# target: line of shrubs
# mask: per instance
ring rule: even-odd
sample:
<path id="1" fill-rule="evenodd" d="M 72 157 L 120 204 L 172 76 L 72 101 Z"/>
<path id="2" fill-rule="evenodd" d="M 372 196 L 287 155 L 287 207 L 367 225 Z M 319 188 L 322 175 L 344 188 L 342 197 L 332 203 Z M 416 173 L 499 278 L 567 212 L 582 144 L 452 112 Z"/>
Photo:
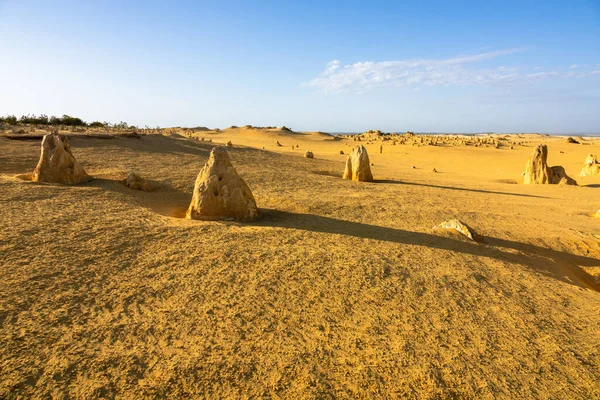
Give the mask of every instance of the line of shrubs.
<path id="1" fill-rule="evenodd" d="M 132 128 L 135 126 L 129 126 L 126 122 L 121 122 L 118 124 L 111 124 L 107 122 L 101 122 L 97 121 L 88 123 L 79 118 L 70 116 L 65 114 L 61 117 L 52 116 L 50 117 L 44 114 L 38 116 L 31 114 L 33 115 L 24 115 L 19 118 L 13 115 L 8 115 L 4 117 L 0 117 L 0 123 L 5 123 L 11 125 L 24 125 L 28 124 L 35 125 L 57 125 L 79 127 L 105 128 L 110 127 L 126 129 L 128 128 Z"/>

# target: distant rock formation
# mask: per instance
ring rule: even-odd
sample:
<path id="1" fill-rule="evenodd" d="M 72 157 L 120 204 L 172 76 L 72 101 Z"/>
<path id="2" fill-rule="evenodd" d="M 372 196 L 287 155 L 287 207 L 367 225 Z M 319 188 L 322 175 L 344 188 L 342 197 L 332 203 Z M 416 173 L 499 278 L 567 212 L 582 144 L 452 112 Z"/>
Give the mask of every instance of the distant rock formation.
<path id="1" fill-rule="evenodd" d="M 307 158 L 313 159 L 314 157 L 314 155 L 312 151 L 307 151 L 304 153 L 304 157 Z"/>
<path id="2" fill-rule="evenodd" d="M 121 182 L 127 187 L 135 190 L 148 191 L 153 191 L 150 185 L 145 179 L 131 171 L 126 178 Z"/>
<path id="3" fill-rule="evenodd" d="M 369 182 L 374 180 L 370 168 L 370 163 L 366 148 L 361 145 L 353 148 L 351 154 L 347 157 L 345 170 L 343 175 L 343 179 L 358 181 L 364 181 Z"/>
<path id="4" fill-rule="evenodd" d="M 42 142 L 41 155 L 38 163 L 32 174 L 32 181 L 38 182 L 48 182 L 66 184 L 77 184 L 89 181 L 92 179 L 75 159 L 68 144 L 67 137 L 56 132 L 44 135 Z"/>
<path id="5" fill-rule="evenodd" d="M 580 176 L 591 176 L 600 175 L 600 164 L 597 159 L 595 155 L 589 154 L 585 160 L 585 164 L 580 174 Z"/>
<path id="6" fill-rule="evenodd" d="M 567 176 L 563 167 L 559 166 L 548 167 L 547 162 L 548 150 L 546 145 L 539 144 L 533 151 L 526 165 L 526 169 L 524 175 L 524 184 L 556 184 L 577 185 L 577 182 L 568 176 Z"/>
<path id="7" fill-rule="evenodd" d="M 208 161 L 198 175 L 196 180 L 191 203 L 185 216 L 189 219 L 214 220 L 221 219 L 235 219 L 245 221 L 255 220 L 258 216 L 258 211 L 254 197 L 249 187 L 238 174 L 232 165 L 227 152 L 224 147 L 218 146 L 212 150 Z"/>
<path id="8" fill-rule="evenodd" d="M 482 241 L 482 237 L 475 232 L 474 230 L 464 223 L 457 219 L 451 219 L 453 220 L 446 221 L 435 227 L 432 229 L 440 229 L 454 230 L 474 241 Z"/>
<path id="9" fill-rule="evenodd" d="M 567 143 L 574 144 L 579 144 L 579 141 L 578 141 L 571 137 L 568 137 L 566 140 Z"/>

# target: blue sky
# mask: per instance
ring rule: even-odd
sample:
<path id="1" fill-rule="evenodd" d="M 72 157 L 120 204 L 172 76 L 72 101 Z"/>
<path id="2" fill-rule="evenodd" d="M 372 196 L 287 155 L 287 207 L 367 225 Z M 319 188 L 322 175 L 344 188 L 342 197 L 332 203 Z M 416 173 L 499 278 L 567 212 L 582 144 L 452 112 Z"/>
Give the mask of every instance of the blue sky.
<path id="1" fill-rule="evenodd" d="M 452 132 L 600 132 L 600 1 L 343 1 L 254 1 L 132 1 L 0 0 L 0 114 L 71 114 L 89 121 L 123 121 L 141 126 L 172 126 L 287 125 L 297 130 L 360 131 L 371 129 Z"/>

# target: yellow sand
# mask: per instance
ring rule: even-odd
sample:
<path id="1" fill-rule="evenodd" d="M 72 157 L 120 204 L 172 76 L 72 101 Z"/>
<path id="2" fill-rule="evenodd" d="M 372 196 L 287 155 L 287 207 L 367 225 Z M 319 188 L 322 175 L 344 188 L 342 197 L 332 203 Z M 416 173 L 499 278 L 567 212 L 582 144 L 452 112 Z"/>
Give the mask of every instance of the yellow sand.
<path id="1" fill-rule="evenodd" d="M 528 135 L 514 148 L 391 145 L 364 141 L 373 165 L 374 184 L 341 180 L 346 155 L 356 142 L 315 133 L 301 134 L 273 130 L 231 129 L 218 132 L 177 131 L 173 134 L 99 139 L 70 135 L 73 154 L 95 180 L 79 186 L 33 183 L 23 175 L 33 170 L 39 156 L 40 141 L 0 140 L 0 398 L 141 398 L 145 397 L 320 398 L 599 398 L 600 385 L 600 220 L 592 217 L 600 206 L 600 177 L 578 177 L 587 153 L 600 154 L 600 140 L 568 145 L 563 139 Z M 189 221 L 182 218 L 191 198 L 194 181 L 214 144 L 234 143 L 228 150 L 235 167 L 253 191 L 264 218 L 254 223 Z M 549 165 L 562 165 L 580 187 L 518 185 L 532 147 L 541 141 L 549 145 Z M 483 244 L 431 228 L 442 222 L 456 217 L 485 237 Z M 156 186 L 154 193 L 130 190 L 120 183 L 132 169 Z M 306 149 L 314 152 L 315 160 L 302 157 Z"/>

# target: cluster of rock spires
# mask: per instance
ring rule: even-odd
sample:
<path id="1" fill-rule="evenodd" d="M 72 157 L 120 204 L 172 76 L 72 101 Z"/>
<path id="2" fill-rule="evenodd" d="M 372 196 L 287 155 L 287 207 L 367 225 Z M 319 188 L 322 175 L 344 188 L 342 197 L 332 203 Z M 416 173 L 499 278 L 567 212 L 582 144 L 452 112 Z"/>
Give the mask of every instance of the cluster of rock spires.
<path id="1" fill-rule="evenodd" d="M 573 185 L 577 185 L 577 182 L 573 179 L 566 175 L 566 173 L 563 167 L 559 166 L 548 167 L 547 163 L 548 151 L 547 146 L 543 144 L 539 144 L 533 151 L 529 159 L 526 164 L 523 183 L 526 184 L 550 184 Z"/>
<path id="2" fill-rule="evenodd" d="M 360 134 L 356 134 L 340 136 L 349 139 L 360 142 L 365 141 L 369 144 L 373 143 L 390 141 L 392 145 L 409 145 L 418 147 L 423 146 L 468 146 L 477 147 L 512 148 L 519 145 L 522 146 L 526 145 L 524 141 L 516 141 L 508 135 L 483 136 L 479 135 L 443 134 L 430 135 L 426 134 L 418 134 L 408 131 L 404 134 L 396 133 L 385 133 L 379 130 L 370 130 Z M 380 153 L 384 148 L 380 147 Z"/>
<path id="3" fill-rule="evenodd" d="M 225 147 L 218 146 L 212 149 L 209 159 L 198 175 L 195 184 L 192 200 L 186 214 L 186 218 L 203 220 L 230 219 L 249 221 L 256 219 L 259 215 L 255 200 L 251 190 L 232 165 Z M 72 153 L 66 136 L 53 132 L 43 137 L 40 159 L 32 175 L 32 181 L 72 184 L 87 182 L 92 179 L 75 159 Z M 564 168 L 560 166 L 547 167 L 548 150 L 546 145 L 540 143 L 533 151 L 526 165 L 524 176 L 524 184 L 556 184 L 577 185 L 576 181 L 566 175 Z M 360 145 L 353 148 L 346 161 L 343 179 L 365 182 L 373 182 L 373 176 L 370 168 L 371 164 L 365 147 Z M 466 225 L 458 220 L 450 220 L 441 224 L 435 228 L 453 229 L 473 240 L 478 240 L 478 236 Z M 132 171 L 122 182 L 128 188 L 151 192 L 152 188 L 147 181 Z M 584 167 L 581 176 L 600 174 L 600 164 L 595 156 L 591 154 L 586 158 Z M 303 157 L 314 158 L 312 151 L 306 151 Z M 595 216 L 600 219 L 600 209 Z M 228 141 L 227 146 L 231 147 L 232 143 Z"/>

